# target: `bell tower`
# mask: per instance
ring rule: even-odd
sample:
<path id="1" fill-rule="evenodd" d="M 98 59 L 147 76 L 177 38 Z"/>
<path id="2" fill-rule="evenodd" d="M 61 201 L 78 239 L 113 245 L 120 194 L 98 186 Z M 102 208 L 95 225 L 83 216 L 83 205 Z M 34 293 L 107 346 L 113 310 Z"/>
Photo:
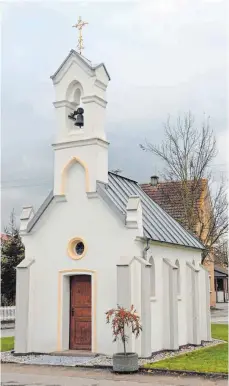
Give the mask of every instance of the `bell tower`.
<path id="1" fill-rule="evenodd" d="M 55 143 L 53 144 L 54 152 L 54 195 L 64 194 L 64 185 L 63 180 L 67 165 L 75 160 L 83 165 L 87 174 L 88 181 L 87 186 L 88 191 L 92 192 L 96 190 L 96 181 L 99 180 L 104 182 L 108 182 L 108 143 L 106 139 L 105 129 L 106 93 L 106 89 L 110 78 L 108 73 L 104 64 L 94 65 L 89 61 L 72 49 L 67 57 L 55 73 L 51 77 L 54 86 L 56 99 L 54 103 L 57 119 L 57 130 Z"/>

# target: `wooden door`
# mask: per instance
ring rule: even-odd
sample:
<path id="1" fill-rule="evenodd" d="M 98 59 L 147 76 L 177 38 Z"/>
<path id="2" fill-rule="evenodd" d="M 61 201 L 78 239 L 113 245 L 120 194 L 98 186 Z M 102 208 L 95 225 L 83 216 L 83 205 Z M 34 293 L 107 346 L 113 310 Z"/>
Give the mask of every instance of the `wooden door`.
<path id="1" fill-rule="evenodd" d="M 75 350 L 91 350 L 91 275 L 77 275 L 70 277 L 70 349 Z"/>

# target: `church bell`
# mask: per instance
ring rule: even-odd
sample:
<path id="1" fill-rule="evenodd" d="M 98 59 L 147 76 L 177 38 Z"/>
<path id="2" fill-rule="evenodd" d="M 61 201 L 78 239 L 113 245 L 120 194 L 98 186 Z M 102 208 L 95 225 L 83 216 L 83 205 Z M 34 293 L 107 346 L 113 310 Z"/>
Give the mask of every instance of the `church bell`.
<path id="1" fill-rule="evenodd" d="M 84 115 L 83 117 L 84 109 L 82 108 L 78 108 L 76 112 L 76 120 L 74 124 L 74 125 L 80 127 L 80 129 L 83 125 L 84 127 Z"/>

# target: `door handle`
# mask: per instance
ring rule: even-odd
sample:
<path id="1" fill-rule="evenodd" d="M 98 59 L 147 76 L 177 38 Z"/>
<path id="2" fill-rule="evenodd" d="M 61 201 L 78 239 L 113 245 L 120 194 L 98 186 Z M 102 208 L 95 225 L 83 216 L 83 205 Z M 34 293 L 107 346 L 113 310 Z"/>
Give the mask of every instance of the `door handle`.
<path id="1" fill-rule="evenodd" d="M 71 315 L 74 316 L 74 308 L 72 307 L 71 311 Z"/>

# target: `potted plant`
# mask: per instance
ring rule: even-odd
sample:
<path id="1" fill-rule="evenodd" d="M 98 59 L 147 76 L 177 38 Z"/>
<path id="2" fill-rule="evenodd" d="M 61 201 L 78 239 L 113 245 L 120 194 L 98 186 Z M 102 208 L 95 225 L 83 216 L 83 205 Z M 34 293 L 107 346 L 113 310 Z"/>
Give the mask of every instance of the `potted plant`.
<path id="1" fill-rule="evenodd" d="M 117 305 L 117 309 L 112 309 L 106 312 L 106 319 L 107 323 L 111 323 L 114 340 L 112 341 L 116 342 L 120 338 L 123 344 L 123 353 L 117 353 L 113 355 L 113 370 L 116 372 L 133 372 L 138 371 L 138 357 L 137 353 L 127 352 L 126 349 L 126 344 L 128 337 L 126 333 L 129 328 L 136 338 L 138 337 L 142 329 L 140 322 L 140 318 L 132 304 L 130 311 Z"/>

